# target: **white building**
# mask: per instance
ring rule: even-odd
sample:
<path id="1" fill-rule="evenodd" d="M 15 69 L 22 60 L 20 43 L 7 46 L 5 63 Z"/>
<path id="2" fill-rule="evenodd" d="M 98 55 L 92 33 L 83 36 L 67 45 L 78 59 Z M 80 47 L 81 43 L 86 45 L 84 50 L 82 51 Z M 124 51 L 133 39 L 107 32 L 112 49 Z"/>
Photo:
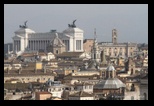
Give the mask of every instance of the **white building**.
<path id="1" fill-rule="evenodd" d="M 62 84 L 61 83 L 60 81 L 56 81 L 48 80 L 47 83 L 48 86 L 47 91 L 51 93 L 52 93 L 52 97 L 57 97 L 61 98 L 61 97 L 66 86 Z"/>
<path id="2" fill-rule="evenodd" d="M 57 32 L 55 31 L 43 33 L 37 33 L 34 31 L 30 29 L 26 26 L 26 24 L 22 26 L 20 26 L 20 29 L 16 31 L 15 32 L 15 36 L 11 39 L 13 39 L 13 49 L 14 53 L 16 53 L 20 51 L 24 52 L 25 51 L 35 51 L 42 50 L 46 51 L 48 45 L 55 37 L 58 33 L 58 37 L 62 40 L 66 47 L 66 51 L 71 52 L 82 52 L 83 50 L 83 30 L 80 30 L 82 29 L 76 27 L 74 23 L 72 24 L 75 26 L 70 26 L 67 29 L 62 32 Z"/>

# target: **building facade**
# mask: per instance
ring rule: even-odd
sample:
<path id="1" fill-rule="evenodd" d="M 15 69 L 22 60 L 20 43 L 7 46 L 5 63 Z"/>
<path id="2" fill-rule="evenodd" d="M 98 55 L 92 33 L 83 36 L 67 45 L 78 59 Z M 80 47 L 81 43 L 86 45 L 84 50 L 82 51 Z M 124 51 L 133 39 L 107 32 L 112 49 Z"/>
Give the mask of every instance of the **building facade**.
<path id="1" fill-rule="evenodd" d="M 83 50 L 83 30 L 80 29 L 75 26 L 70 26 L 65 30 L 63 32 L 59 32 L 53 31 L 45 33 L 37 33 L 34 31 L 30 29 L 25 25 L 21 26 L 20 25 L 20 29 L 16 31 L 15 32 L 15 36 L 11 39 L 13 39 L 13 51 L 16 52 L 22 51 L 20 52 L 29 51 L 37 51 L 41 50 L 46 51 L 47 49 L 47 47 L 52 40 L 58 35 L 58 37 L 62 40 L 66 47 L 66 51 L 70 52 L 71 51 L 78 52 L 82 52 Z"/>
<path id="2" fill-rule="evenodd" d="M 54 41 L 51 41 L 49 45 L 47 47 L 47 51 L 50 52 L 54 53 L 55 54 L 60 54 L 66 51 L 66 49 L 65 44 L 61 41 L 63 40 L 59 39 L 58 35 L 56 32 L 56 37 L 52 40 Z"/>
<path id="3" fill-rule="evenodd" d="M 111 57 L 116 57 L 120 55 L 120 56 L 124 57 L 127 56 L 125 57 L 130 57 L 134 56 L 134 51 L 137 50 L 137 43 L 133 43 L 129 42 L 125 43 L 118 43 L 117 37 L 118 38 L 117 30 L 115 29 L 113 29 L 112 32 L 112 42 L 99 42 L 98 44 L 99 48 L 101 51 L 104 50 L 106 51 L 106 55 L 109 55 Z"/>
<path id="4" fill-rule="evenodd" d="M 98 45 L 99 51 L 103 51 L 103 49 L 106 53 L 104 54 L 114 58 L 119 56 L 119 55 L 123 57 L 130 57 L 134 56 L 134 53 L 137 49 L 137 43 L 125 42 L 127 43 L 119 43 L 118 40 L 118 34 L 116 29 L 113 29 L 112 32 L 112 41 L 110 42 L 98 42 L 97 47 Z M 84 50 L 90 53 L 91 53 L 92 47 L 92 45 L 94 41 L 95 40 L 89 39 L 86 40 L 85 38 L 84 43 Z"/>

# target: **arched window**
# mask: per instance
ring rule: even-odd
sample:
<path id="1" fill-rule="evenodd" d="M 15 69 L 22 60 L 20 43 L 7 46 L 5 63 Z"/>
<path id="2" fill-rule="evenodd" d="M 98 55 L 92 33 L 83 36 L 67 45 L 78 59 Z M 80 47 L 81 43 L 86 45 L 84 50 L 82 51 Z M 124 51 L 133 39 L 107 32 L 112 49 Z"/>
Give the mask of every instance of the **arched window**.
<path id="1" fill-rule="evenodd" d="M 133 73 L 133 67 L 131 70 L 131 76 Z"/>
<path id="2" fill-rule="evenodd" d="M 135 91 L 135 87 L 133 83 L 131 86 L 131 90 L 129 91 Z"/>

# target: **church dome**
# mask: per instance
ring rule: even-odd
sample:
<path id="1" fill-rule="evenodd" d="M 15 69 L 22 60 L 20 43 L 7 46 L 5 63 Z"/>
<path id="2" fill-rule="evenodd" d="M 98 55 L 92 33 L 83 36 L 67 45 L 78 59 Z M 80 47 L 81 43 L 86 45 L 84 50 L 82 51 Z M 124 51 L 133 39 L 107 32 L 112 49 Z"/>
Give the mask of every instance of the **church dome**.
<path id="1" fill-rule="evenodd" d="M 59 39 L 57 32 L 56 35 L 52 42 L 51 41 L 50 45 L 57 46 L 65 46 L 65 44 L 61 41 L 63 40 Z"/>
<path id="2" fill-rule="evenodd" d="M 71 28 L 71 27 L 63 31 L 63 33 L 84 33 L 82 32 L 84 31 L 79 28 Z"/>
<path id="3" fill-rule="evenodd" d="M 110 65 L 109 65 L 106 70 L 107 71 L 114 71 L 115 70 L 114 66 Z"/>
<path id="4" fill-rule="evenodd" d="M 109 78 L 106 80 L 102 80 L 95 85 L 94 88 L 95 89 L 116 89 L 127 86 L 122 82 L 122 81 L 117 78 Z"/>

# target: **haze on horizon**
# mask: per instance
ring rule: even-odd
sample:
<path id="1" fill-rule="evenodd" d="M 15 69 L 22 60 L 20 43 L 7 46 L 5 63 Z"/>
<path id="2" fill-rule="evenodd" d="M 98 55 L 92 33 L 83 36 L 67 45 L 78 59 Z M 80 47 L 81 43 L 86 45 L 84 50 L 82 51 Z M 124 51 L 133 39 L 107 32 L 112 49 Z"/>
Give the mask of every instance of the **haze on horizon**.
<path id="1" fill-rule="evenodd" d="M 36 32 L 48 32 L 53 29 L 55 29 L 59 32 L 61 32 L 66 29 L 68 28 L 68 24 L 71 24 L 73 20 L 77 19 L 76 23 L 76 26 L 83 30 L 84 30 L 84 38 L 91 39 L 95 38 L 94 37 L 94 28 L 96 28 L 97 38 L 99 42 L 104 41 L 111 41 L 112 32 L 111 32 L 113 28 L 116 28 L 118 32 L 118 42 L 125 42 L 144 43 L 148 43 L 148 4 L 4 4 L 4 43 L 8 43 L 12 42 L 12 37 L 15 35 L 14 32 L 19 29 L 19 25 L 23 25 L 24 21 L 28 20 L 27 24 L 29 28 L 35 31 Z"/>

